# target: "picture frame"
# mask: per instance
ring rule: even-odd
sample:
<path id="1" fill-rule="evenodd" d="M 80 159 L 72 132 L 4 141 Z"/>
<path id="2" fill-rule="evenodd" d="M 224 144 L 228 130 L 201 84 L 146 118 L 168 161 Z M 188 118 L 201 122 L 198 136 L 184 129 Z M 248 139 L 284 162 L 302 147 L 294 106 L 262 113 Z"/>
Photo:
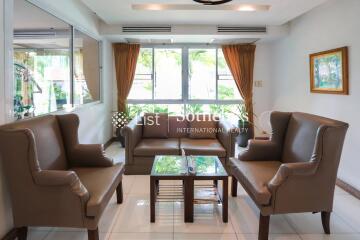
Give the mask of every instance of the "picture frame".
<path id="1" fill-rule="evenodd" d="M 349 95 L 349 80 L 348 57 L 348 47 L 344 47 L 321 52 L 312 54 L 310 56 L 310 89 L 312 93 L 332 94 Z"/>

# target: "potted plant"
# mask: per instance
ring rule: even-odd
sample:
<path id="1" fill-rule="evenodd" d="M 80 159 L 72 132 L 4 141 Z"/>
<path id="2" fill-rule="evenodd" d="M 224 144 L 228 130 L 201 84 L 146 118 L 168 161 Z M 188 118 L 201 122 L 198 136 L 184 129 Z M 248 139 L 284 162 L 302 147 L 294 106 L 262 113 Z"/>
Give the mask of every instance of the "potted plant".
<path id="1" fill-rule="evenodd" d="M 117 140 L 119 141 L 123 149 L 125 146 L 125 138 L 121 133 L 121 129 L 128 124 L 129 120 L 129 116 L 128 116 L 127 112 L 115 112 L 113 115 L 112 119 L 113 125 L 114 125 L 116 129 L 115 132 Z"/>
<path id="2" fill-rule="evenodd" d="M 253 135 L 253 131 L 251 127 L 251 124 L 248 119 L 248 114 L 246 110 L 246 108 L 244 104 L 239 104 L 241 105 L 237 105 L 237 112 L 231 112 L 239 118 L 238 123 L 239 130 L 239 135 L 237 138 L 237 142 L 238 146 L 243 147 L 247 147 L 248 143 L 248 141 Z"/>

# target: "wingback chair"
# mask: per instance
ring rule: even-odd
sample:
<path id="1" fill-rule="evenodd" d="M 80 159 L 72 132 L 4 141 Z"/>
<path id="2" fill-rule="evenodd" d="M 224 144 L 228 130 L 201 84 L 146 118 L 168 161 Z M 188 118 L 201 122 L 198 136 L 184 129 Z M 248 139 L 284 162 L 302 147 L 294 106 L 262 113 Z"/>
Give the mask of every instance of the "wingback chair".
<path id="1" fill-rule="evenodd" d="M 0 157 L 7 180 L 12 206 L 14 224 L 17 230 L 18 239 L 25 240 L 27 236 L 27 226 L 87 228 L 89 240 L 99 240 L 98 224 L 104 210 L 116 189 L 117 191 L 117 204 L 122 203 L 122 176 L 124 169 L 122 164 L 113 164 L 113 161 L 104 155 L 103 146 L 97 144 L 87 145 L 79 144 L 78 137 L 79 118 L 73 114 L 55 116 L 51 115 L 18 122 L 6 125 L 0 127 Z"/>
<path id="2" fill-rule="evenodd" d="M 239 181 L 260 210 L 259 233 L 258 240 L 268 240 L 270 215 L 279 214 L 310 212 L 316 213 L 321 211 L 322 222 L 325 233 L 330 234 L 329 223 L 333 205 L 334 192 L 338 168 L 348 124 L 343 122 L 303 113 L 272 112 L 271 117 L 272 135 L 270 140 L 251 140 L 247 149 L 239 154 L 238 158 L 231 158 L 230 163 L 232 178 L 232 196 L 237 197 L 237 182 Z"/>

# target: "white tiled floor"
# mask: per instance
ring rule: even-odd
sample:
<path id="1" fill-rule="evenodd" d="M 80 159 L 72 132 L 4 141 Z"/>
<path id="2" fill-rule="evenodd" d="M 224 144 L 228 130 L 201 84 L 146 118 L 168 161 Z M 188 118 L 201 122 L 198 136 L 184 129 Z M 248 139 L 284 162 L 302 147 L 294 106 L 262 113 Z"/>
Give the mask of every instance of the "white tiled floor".
<path id="1" fill-rule="evenodd" d="M 183 222 L 183 203 L 159 203 L 156 207 L 156 223 L 151 224 L 149 217 L 149 176 L 124 176 L 123 184 L 124 192 L 124 201 L 123 205 L 117 205 L 114 195 L 104 214 L 99 226 L 101 240 L 144 240 L 153 239 L 166 240 L 170 239 L 187 240 L 257 240 L 258 222 L 259 211 L 244 190 L 239 186 L 237 198 L 229 197 L 229 222 L 225 225 L 221 219 L 221 206 L 211 204 L 195 206 L 195 222 L 190 224 Z M 360 240 L 360 201 L 356 199 L 338 187 L 335 192 L 334 213 L 331 220 L 332 235 L 328 236 L 324 235 L 319 214 L 295 214 L 272 216 L 270 228 L 270 240 Z M 44 228 L 31 228 L 28 239 L 33 240 L 87 240 L 87 234 L 84 229 Z M 117 162 L 124 161 L 124 151 L 116 142 L 107 149 L 107 154 L 113 157 Z M 168 184 L 176 184 L 171 180 Z"/>

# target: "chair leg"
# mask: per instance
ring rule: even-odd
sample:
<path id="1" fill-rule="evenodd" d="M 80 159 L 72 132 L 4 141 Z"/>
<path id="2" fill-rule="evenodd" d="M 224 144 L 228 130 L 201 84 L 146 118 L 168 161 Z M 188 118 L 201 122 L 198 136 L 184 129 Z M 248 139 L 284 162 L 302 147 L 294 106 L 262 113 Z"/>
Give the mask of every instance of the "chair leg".
<path id="1" fill-rule="evenodd" d="M 258 240 L 268 240 L 269 232 L 270 216 L 264 216 L 261 214 L 260 213 L 259 230 Z"/>
<path id="2" fill-rule="evenodd" d="M 236 197 L 237 195 L 237 187 L 238 183 L 237 179 L 233 176 L 230 178 L 232 178 L 231 185 L 231 193 L 232 197 Z"/>
<path id="3" fill-rule="evenodd" d="M 88 230 L 88 240 L 99 240 L 99 235 L 98 228 L 95 230 Z"/>
<path id="4" fill-rule="evenodd" d="M 321 216 L 323 228 L 325 233 L 328 234 L 330 234 L 330 222 L 331 212 L 321 212 Z"/>
<path id="5" fill-rule="evenodd" d="M 22 228 L 17 228 L 17 234 L 18 240 L 26 240 L 27 238 L 28 228 L 26 227 L 20 227 Z"/>
<path id="6" fill-rule="evenodd" d="M 123 195 L 122 180 L 117 187 L 116 191 L 117 197 L 117 204 L 122 204 L 123 202 Z"/>

